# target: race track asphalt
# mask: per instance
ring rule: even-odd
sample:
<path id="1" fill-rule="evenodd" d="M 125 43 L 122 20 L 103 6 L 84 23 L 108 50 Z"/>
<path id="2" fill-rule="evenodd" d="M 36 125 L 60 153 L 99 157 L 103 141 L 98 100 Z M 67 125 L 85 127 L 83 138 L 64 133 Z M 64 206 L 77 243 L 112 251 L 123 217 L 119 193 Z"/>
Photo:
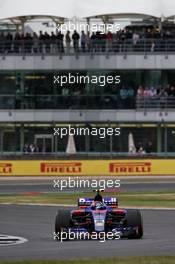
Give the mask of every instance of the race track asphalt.
<path id="1" fill-rule="evenodd" d="M 7 246 L 0 246 L 0 260 L 18 260 L 41 259 L 56 259 L 79 258 L 100 257 L 123 256 L 175 256 L 175 235 L 174 228 L 175 210 L 142 210 L 144 222 L 144 237 L 140 240 L 114 240 L 101 243 L 98 241 L 70 241 L 61 243 L 53 240 L 54 223 L 57 207 L 47 206 L 34 206 L 0 205 L 0 234 L 19 236 L 28 239 L 28 242 L 19 245 Z"/>

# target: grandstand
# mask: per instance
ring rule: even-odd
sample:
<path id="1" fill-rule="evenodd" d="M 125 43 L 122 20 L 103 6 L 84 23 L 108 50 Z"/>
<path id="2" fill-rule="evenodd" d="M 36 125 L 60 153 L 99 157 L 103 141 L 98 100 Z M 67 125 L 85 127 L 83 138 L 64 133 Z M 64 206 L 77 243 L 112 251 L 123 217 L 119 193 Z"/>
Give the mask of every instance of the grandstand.
<path id="1" fill-rule="evenodd" d="M 53 0 L 43 6 L 43 1 L 32 1 L 27 2 L 21 0 L 5 1 L 0 0 L 0 67 L 0 148 L 1 156 L 15 155 L 28 157 L 32 155 L 38 156 L 45 154 L 59 158 L 69 154 L 80 157 L 94 156 L 117 157 L 148 157 L 175 157 L 175 29 L 174 25 L 175 5 L 174 1 L 149 1 L 133 0 L 131 5 L 129 0 L 116 1 L 106 0 L 101 5 L 99 0 L 87 1 L 65 1 Z M 89 25 L 94 21 L 100 21 L 105 24 L 110 23 L 114 24 L 123 19 L 132 22 L 115 32 L 58 32 L 57 26 L 68 22 L 74 17 L 78 18 Z M 54 128 L 64 128 L 69 126 L 89 129 L 102 127 L 121 128 L 121 136 L 110 135 L 100 139 L 99 136 L 77 135 L 70 139 L 67 135 L 62 139 L 53 135 Z M 99 81 L 95 83 L 64 83 L 64 85 L 54 82 L 54 77 L 68 76 L 69 72 L 73 76 L 81 75 L 85 77 L 100 76 L 120 76 L 120 82 L 100 85 Z M 42 18 L 45 22 L 50 21 L 54 26 L 50 31 L 46 28 L 45 32 L 41 31 L 37 20 Z M 31 22 L 38 24 L 38 32 L 25 32 L 25 25 Z M 71 139 L 74 151 L 66 151 Z M 129 151 L 132 143 L 135 151 Z"/>

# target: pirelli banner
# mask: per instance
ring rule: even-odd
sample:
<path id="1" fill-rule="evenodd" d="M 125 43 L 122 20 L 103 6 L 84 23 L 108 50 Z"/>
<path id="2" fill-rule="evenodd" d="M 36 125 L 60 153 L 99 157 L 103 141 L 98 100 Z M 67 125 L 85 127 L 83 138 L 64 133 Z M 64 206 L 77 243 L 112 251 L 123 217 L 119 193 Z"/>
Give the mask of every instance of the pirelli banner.
<path id="1" fill-rule="evenodd" d="M 143 176 L 148 176 L 171 175 L 175 176 L 175 159 L 173 160 L 52 160 L 34 160 L 6 161 L 0 161 L 0 176 L 130 176 L 134 175 Z"/>

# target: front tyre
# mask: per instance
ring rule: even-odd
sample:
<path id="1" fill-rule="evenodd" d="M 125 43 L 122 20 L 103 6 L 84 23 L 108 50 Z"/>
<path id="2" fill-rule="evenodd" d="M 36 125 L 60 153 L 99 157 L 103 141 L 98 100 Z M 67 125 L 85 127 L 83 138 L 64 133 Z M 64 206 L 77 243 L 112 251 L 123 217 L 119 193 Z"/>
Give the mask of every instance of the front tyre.
<path id="1" fill-rule="evenodd" d="M 70 227 L 71 219 L 71 215 L 69 210 L 58 210 L 58 212 L 56 216 L 55 223 L 55 238 L 56 240 L 60 240 L 60 233 L 65 229 Z"/>
<path id="2" fill-rule="evenodd" d="M 127 213 L 127 225 L 130 226 L 135 227 L 136 229 L 136 233 L 128 236 L 129 239 L 141 239 L 143 235 L 143 225 L 142 218 L 141 214 L 139 210 L 128 210 Z"/>

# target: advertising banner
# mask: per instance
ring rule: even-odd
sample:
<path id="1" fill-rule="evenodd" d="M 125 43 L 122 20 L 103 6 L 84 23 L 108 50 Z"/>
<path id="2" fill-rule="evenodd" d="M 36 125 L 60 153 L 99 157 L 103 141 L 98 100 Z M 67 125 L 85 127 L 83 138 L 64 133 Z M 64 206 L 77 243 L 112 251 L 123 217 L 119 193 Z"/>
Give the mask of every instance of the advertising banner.
<path id="1" fill-rule="evenodd" d="M 0 161 L 0 176 L 134 176 L 148 176 L 175 175 L 175 160 L 170 160 L 22 160 L 18 161 L 14 160 Z"/>

